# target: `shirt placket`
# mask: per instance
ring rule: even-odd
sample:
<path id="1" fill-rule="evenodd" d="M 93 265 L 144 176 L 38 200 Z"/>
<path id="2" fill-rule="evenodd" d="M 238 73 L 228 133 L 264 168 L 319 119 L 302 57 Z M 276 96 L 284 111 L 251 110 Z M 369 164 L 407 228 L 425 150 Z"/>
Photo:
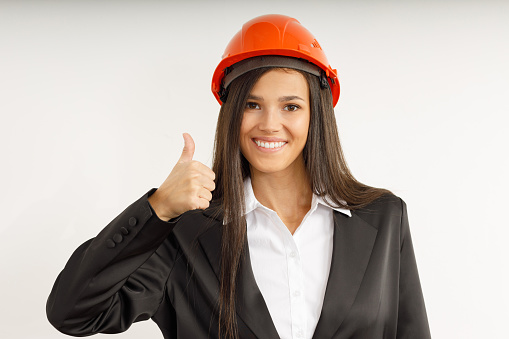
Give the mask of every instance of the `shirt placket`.
<path id="1" fill-rule="evenodd" d="M 284 242 L 288 273 L 288 282 L 289 292 L 292 333 L 292 339 L 303 339 L 306 332 L 306 327 L 305 306 L 303 273 L 302 262 L 298 248 L 291 234 L 284 223 L 275 215 L 275 218 L 280 227 L 284 228 Z"/>

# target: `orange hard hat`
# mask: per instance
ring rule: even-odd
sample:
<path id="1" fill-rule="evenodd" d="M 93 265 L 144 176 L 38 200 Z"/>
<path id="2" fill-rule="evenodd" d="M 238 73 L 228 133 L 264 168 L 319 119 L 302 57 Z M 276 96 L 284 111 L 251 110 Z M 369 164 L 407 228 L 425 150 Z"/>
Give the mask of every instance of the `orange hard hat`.
<path id="1" fill-rule="evenodd" d="M 212 91 L 218 102 L 222 104 L 221 96 L 225 89 L 224 78 L 234 65 L 247 59 L 262 56 L 279 56 L 303 59 L 317 67 L 326 80 L 331 90 L 334 107 L 338 101 L 340 93 L 340 88 L 336 70 L 331 67 L 320 45 L 313 35 L 294 18 L 282 15 L 271 14 L 258 17 L 251 20 L 244 24 L 242 28 L 231 40 L 226 48 L 221 61 L 215 70 L 212 80 Z M 277 61 L 273 66 L 279 66 Z M 303 68 L 293 67 L 299 69 Z"/>

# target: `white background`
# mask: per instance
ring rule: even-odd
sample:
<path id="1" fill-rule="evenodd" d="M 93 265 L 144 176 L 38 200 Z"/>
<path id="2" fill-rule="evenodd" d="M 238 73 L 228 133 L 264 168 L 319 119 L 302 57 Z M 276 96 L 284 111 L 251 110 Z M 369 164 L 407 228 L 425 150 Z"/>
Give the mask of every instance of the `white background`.
<path id="1" fill-rule="evenodd" d="M 509 82 L 509 3 L 500 1 L 256 1 L 245 2 L 91 1 L 0 1 L 0 65 L 1 159 L 0 292 L 0 338 L 65 338 L 46 321 L 45 302 L 55 279 L 75 247 L 94 235 L 133 201 L 164 180 L 181 153 L 183 132 L 191 133 L 197 146 L 194 158 L 210 166 L 213 138 L 219 106 L 210 92 L 210 78 L 227 43 L 246 21 L 261 14 L 278 13 L 294 16 L 315 35 L 340 75 L 341 97 L 336 112 L 340 135 L 349 165 L 360 182 L 390 189 L 407 202 L 413 238 L 433 338 L 507 338 L 509 294 L 507 239 L 509 235 L 507 205 Z M 138 323 L 118 338 L 162 338 L 154 322 Z"/>

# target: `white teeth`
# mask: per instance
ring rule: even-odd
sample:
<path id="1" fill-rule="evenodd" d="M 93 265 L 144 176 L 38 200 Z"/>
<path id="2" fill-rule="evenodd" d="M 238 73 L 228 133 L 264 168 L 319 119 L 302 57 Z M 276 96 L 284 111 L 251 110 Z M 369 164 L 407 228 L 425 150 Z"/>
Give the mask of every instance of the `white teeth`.
<path id="1" fill-rule="evenodd" d="M 256 140 L 255 139 L 255 143 L 260 147 L 271 149 L 275 148 L 279 148 L 283 146 L 286 142 L 264 142 Z"/>

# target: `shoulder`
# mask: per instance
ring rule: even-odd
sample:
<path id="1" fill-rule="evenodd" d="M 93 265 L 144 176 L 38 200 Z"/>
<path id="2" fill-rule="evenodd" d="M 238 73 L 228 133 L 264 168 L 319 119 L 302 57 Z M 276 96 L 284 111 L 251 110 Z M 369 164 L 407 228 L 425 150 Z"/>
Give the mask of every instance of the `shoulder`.
<path id="1" fill-rule="evenodd" d="M 204 260 L 204 255 L 211 260 L 217 260 L 220 255 L 222 232 L 222 218 L 216 217 L 213 208 L 208 208 L 204 210 L 194 210 L 188 211 L 176 218 L 175 223 L 176 223 L 170 238 L 168 239 L 172 246 L 176 246 L 183 255 L 178 258 L 187 262 L 187 264 L 195 265 L 199 261 Z"/>
<path id="2" fill-rule="evenodd" d="M 388 193 L 375 200 L 366 206 L 352 211 L 352 213 L 356 215 L 373 227 L 377 229 L 384 225 L 390 224 L 399 226 L 403 217 L 406 212 L 406 204 L 401 198 L 391 193 Z"/>
<path id="3" fill-rule="evenodd" d="M 222 224 L 222 216 L 221 205 L 216 202 L 212 202 L 209 208 L 202 210 L 191 210 L 184 213 L 175 219 L 174 233 L 182 240 L 193 242 L 202 235 L 212 230 L 220 231 Z"/>

